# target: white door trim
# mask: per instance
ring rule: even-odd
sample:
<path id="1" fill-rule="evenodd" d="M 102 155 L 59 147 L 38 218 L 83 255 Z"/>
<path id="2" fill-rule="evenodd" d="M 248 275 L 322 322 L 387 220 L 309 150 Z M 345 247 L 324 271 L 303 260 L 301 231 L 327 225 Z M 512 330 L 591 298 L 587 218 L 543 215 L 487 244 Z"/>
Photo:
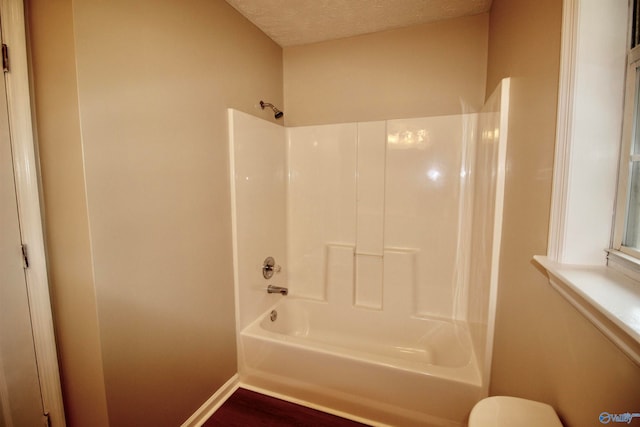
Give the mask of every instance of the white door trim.
<path id="1" fill-rule="evenodd" d="M 48 413 L 53 427 L 65 427 L 65 421 L 55 340 L 48 282 L 39 192 L 38 166 L 36 156 L 33 134 L 25 26 L 24 5 L 22 0 L 0 0 L 0 15 L 2 19 L 2 41 L 8 46 L 10 62 L 10 71 L 4 74 L 6 84 L 17 199 L 22 241 L 27 247 L 29 259 L 29 267 L 25 271 L 31 314 L 34 342 L 44 409 Z"/>

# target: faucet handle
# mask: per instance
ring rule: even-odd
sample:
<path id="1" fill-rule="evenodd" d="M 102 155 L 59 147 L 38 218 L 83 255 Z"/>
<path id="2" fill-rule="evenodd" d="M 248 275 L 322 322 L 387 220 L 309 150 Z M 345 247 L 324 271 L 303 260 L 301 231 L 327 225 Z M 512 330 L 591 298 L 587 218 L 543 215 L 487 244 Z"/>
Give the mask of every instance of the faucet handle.
<path id="1" fill-rule="evenodd" d="M 264 260 L 262 268 L 263 277 L 266 279 L 270 279 L 273 275 L 275 273 L 279 273 L 281 270 L 281 266 L 275 264 L 275 261 L 273 257 L 268 257 Z"/>

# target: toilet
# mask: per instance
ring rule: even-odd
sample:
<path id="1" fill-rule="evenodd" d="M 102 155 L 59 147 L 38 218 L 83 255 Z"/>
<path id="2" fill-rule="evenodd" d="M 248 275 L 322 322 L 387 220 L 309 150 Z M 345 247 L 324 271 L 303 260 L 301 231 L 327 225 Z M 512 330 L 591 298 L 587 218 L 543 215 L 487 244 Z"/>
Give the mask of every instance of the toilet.
<path id="1" fill-rule="evenodd" d="M 563 427 L 555 411 L 550 405 L 520 398 L 503 396 L 492 396 L 484 399 L 477 403 L 472 410 L 469 418 L 468 427 Z"/>

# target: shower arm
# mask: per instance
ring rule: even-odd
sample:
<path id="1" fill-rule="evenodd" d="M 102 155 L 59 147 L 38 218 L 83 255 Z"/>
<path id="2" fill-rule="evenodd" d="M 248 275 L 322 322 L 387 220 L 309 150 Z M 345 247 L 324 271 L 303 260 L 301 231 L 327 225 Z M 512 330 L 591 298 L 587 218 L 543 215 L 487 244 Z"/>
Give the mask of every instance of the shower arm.
<path id="1" fill-rule="evenodd" d="M 271 108 L 274 113 L 274 117 L 277 119 L 283 117 L 284 113 L 272 104 L 261 100 L 260 102 L 260 106 L 263 110 L 267 107 Z"/>

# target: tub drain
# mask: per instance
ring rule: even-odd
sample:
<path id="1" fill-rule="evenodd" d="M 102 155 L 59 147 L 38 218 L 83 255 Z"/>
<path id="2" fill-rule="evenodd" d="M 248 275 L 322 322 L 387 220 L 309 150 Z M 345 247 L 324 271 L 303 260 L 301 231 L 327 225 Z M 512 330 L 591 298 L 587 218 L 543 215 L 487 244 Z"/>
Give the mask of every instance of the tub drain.
<path id="1" fill-rule="evenodd" d="M 270 319 L 272 322 L 276 320 L 278 315 L 277 311 L 276 310 L 272 310 L 270 313 Z"/>

